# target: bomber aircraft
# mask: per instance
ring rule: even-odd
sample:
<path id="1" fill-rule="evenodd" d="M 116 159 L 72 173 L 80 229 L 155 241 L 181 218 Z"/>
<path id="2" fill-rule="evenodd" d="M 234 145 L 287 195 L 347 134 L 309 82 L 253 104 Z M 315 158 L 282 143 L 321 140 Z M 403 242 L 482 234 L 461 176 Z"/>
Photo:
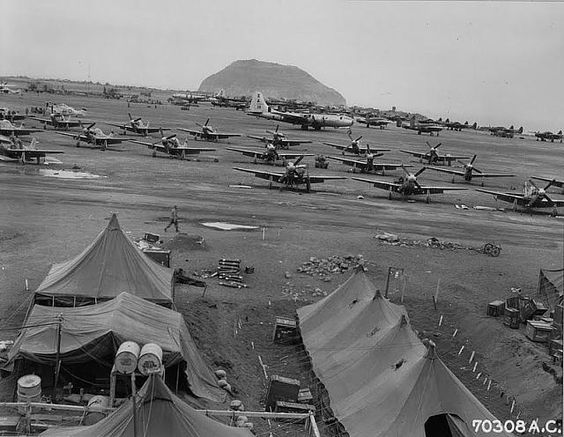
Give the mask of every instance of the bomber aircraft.
<path id="1" fill-rule="evenodd" d="M 35 117 L 31 117 L 32 119 L 40 122 L 43 124 L 43 128 L 46 129 L 48 124 L 52 126 L 55 129 L 60 129 L 67 130 L 73 127 L 82 127 L 83 123 L 86 123 L 86 121 L 77 119 L 73 119 L 68 116 L 65 116 L 59 113 L 51 113 L 48 118 Z"/>
<path id="2" fill-rule="evenodd" d="M 412 195 L 426 195 L 426 202 L 429 203 L 431 194 L 440 194 L 446 191 L 457 190 L 465 190 L 465 188 L 455 187 L 448 187 L 426 186 L 419 184 L 417 177 L 427 168 L 423 167 L 415 173 L 409 173 L 403 165 L 402 167 L 405 173 L 405 177 L 400 177 L 397 181 L 393 182 L 377 181 L 369 179 L 354 177 L 351 179 L 372 184 L 377 188 L 388 191 L 388 199 L 392 200 L 392 193 L 397 193 L 406 198 Z"/>
<path id="3" fill-rule="evenodd" d="M 205 124 L 195 123 L 202 128 L 200 131 L 182 128 L 178 129 L 188 133 L 193 136 L 196 140 L 200 138 L 206 141 L 216 141 L 220 139 L 224 139 L 232 137 L 237 137 L 242 135 L 238 133 L 229 133 L 219 132 L 214 129 L 209 123 L 210 119 L 208 118 Z"/>
<path id="4" fill-rule="evenodd" d="M 435 167 L 426 167 L 428 168 L 440 172 L 448 173 L 453 175 L 452 180 L 453 184 L 456 176 L 460 176 L 464 178 L 464 180 L 469 182 L 472 181 L 473 177 L 482 178 L 481 182 L 481 186 L 484 186 L 484 178 L 511 177 L 516 176 L 512 174 L 494 173 L 485 173 L 480 170 L 473 165 L 477 157 L 475 154 L 469 163 L 463 163 L 463 170 L 458 170 Z"/>
<path id="5" fill-rule="evenodd" d="M 167 154 L 171 157 L 182 159 L 186 159 L 186 155 L 200 154 L 201 152 L 216 151 L 216 149 L 210 148 L 201 148 L 189 147 L 187 139 L 184 143 L 181 143 L 176 134 L 165 137 L 163 132 L 161 131 L 162 139 L 161 137 L 161 142 L 153 143 L 146 142 L 135 140 L 130 140 L 130 142 L 146 146 L 153 151 L 151 156 L 156 157 L 158 152 Z"/>
<path id="6" fill-rule="evenodd" d="M 268 144 L 263 150 L 255 150 L 239 148 L 232 148 L 228 147 L 225 149 L 232 151 L 254 158 L 254 164 L 258 163 L 258 159 L 264 163 L 274 165 L 279 162 L 285 165 L 287 160 L 292 159 L 301 158 L 307 156 L 314 156 L 314 154 L 286 153 L 281 153 L 276 150 L 276 146 L 273 144 Z"/>
<path id="7" fill-rule="evenodd" d="M 428 133 L 432 136 L 434 135 L 439 136 L 439 132 L 443 130 L 443 127 L 434 123 L 418 122 L 417 123 L 413 117 L 407 125 L 402 123 L 401 126 L 402 128 L 417 131 L 418 135 L 420 135 L 423 133 Z"/>
<path id="8" fill-rule="evenodd" d="M 142 118 L 140 117 L 133 119 L 130 113 L 128 113 L 129 118 L 129 122 L 118 124 L 110 122 L 106 124 L 122 129 L 124 135 L 126 131 L 128 131 L 142 135 L 147 136 L 148 134 L 163 131 L 168 129 L 157 127 L 149 127 L 149 122 L 143 123 Z"/>
<path id="9" fill-rule="evenodd" d="M 274 145 L 278 149 L 289 149 L 290 146 L 296 146 L 301 144 L 310 143 L 313 141 L 309 140 L 291 140 L 287 139 L 284 133 L 279 130 L 279 124 L 274 131 L 268 130 L 265 131 L 273 136 L 270 138 L 251 135 L 247 135 L 248 138 L 256 139 L 265 143 L 269 143 Z"/>
<path id="10" fill-rule="evenodd" d="M 453 161 L 460 159 L 471 159 L 467 156 L 455 156 L 448 154 L 440 156 L 437 149 L 443 144 L 441 142 L 435 146 L 431 146 L 429 142 L 426 142 L 426 144 L 430 150 L 425 153 L 407 150 L 400 150 L 401 152 L 409 154 L 417 158 L 422 162 L 426 161 L 429 164 L 435 164 L 439 165 L 445 163 L 450 166 Z"/>
<path id="11" fill-rule="evenodd" d="M 354 124 L 354 120 L 350 117 L 345 115 L 331 114 L 315 114 L 295 112 L 288 112 L 276 111 L 268 106 L 261 91 L 254 94 L 247 114 L 261 118 L 283 122 L 301 126 L 304 131 L 311 127 L 316 130 L 326 127 L 340 128 L 345 127 L 349 127 Z"/>
<path id="12" fill-rule="evenodd" d="M 33 137 L 31 142 L 27 147 L 20 139 L 13 136 L 9 138 L 0 135 L 0 160 L 5 161 L 11 161 L 15 162 L 18 161 L 24 164 L 28 161 L 35 159 L 37 164 L 40 164 L 42 158 L 44 161 L 46 154 L 60 154 L 65 153 L 61 150 L 41 149 L 37 148 L 38 141 Z"/>
<path id="13" fill-rule="evenodd" d="M 318 183 L 322 183 L 328 180 L 339 180 L 346 179 L 346 177 L 338 176 L 325 176 L 317 175 L 313 176 L 309 174 L 307 167 L 308 166 L 299 164 L 303 157 L 299 157 L 295 162 L 289 162 L 287 165 L 284 173 L 263 171 L 234 167 L 235 170 L 254 174 L 255 177 L 261 178 L 269 181 L 269 188 L 272 188 L 273 181 L 282 185 L 280 189 L 284 187 L 289 188 L 297 188 L 302 185 L 305 187 L 305 191 L 309 192 L 311 188 L 311 184 Z"/>
<path id="14" fill-rule="evenodd" d="M 550 198 L 546 191 L 549 187 L 553 185 L 553 181 L 550 181 L 544 188 L 540 188 L 531 180 L 525 182 L 522 194 L 496 192 L 482 189 L 476 189 L 477 191 L 493 195 L 496 200 L 500 200 L 513 204 L 514 211 L 518 205 L 528 210 L 547 208 L 554 208 L 551 215 L 555 216 L 558 215 L 558 207 L 564 206 L 564 200 Z"/>
<path id="15" fill-rule="evenodd" d="M 32 133 L 41 132 L 41 130 L 33 128 L 24 128 L 22 123 L 20 126 L 13 125 L 9 120 L 0 120 L 0 135 L 9 136 L 13 135 L 17 136 L 24 135 L 28 135 Z"/>
<path id="16" fill-rule="evenodd" d="M 535 136 L 537 141 L 549 141 L 554 142 L 555 140 L 559 140 L 562 144 L 563 140 L 563 131 L 561 130 L 557 133 L 553 133 L 549 131 L 541 132 L 535 132 Z"/>
<path id="17" fill-rule="evenodd" d="M 356 155 L 363 155 L 372 153 L 376 153 L 390 151 L 390 149 L 376 149 L 372 148 L 368 145 L 365 147 L 360 146 L 360 141 L 363 136 L 360 136 L 353 140 L 350 129 L 347 133 L 350 139 L 350 145 L 344 145 L 325 142 L 322 144 L 341 150 L 342 154 L 345 155 L 345 152 L 350 153 Z M 375 156 L 381 156 L 380 154 Z"/>
<path id="18" fill-rule="evenodd" d="M 375 117 L 368 115 L 364 116 L 366 117 L 357 117 L 356 120 L 358 123 L 363 124 L 368 128 L 371 126 L 373 126 L 377 127 L 381 129 L 385 129 L 386 128 L 388 124 L 393 123 L 392 121 L 381 117 Z"/>
<path id="19" fill-rule="evenodd" d="M 130 138 L 113 136 L 113 133 L 109 134 L 105 134 L 100 128 L 94 128 L 96 123 L 92 123 L 88 126 L 82 129 L 82 134 L 77 134 L 66 132 L 56 132 L 57 134 L 71 137 L 76 140 L 76 147 L 80 147 L 81 142 L 85 142 L 95 148 L 99 148 L 103 151 L 106 151 L 108 145 L 115 144 L 119 144 L 125 141 L 130 141 L 134 139 Z"/>

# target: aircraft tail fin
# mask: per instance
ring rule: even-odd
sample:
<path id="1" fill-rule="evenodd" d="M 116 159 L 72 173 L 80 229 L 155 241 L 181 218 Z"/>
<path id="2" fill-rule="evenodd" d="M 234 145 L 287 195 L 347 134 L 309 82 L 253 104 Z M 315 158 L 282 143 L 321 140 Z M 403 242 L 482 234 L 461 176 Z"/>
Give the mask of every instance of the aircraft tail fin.
<path id="1" fill-rule="evenodd" d="M 474 122 L 472 125 L 472 129 L 477 129 L 477 122 Z"/>
<path id="2" fill-rule="evenodd" d="M 261 91 L 258 91 L 253 94 L 253 97 L 251 101 L 249 109 L 249 113 L 254 113 L 258 114 L 265 113 L 269 111 L 269 108 L 265 101 L 264 96 Z"/>
<path id="3" fill-rule="evenodd" d="M 523 132 L 523 127 L 522 126 L 518 129 L 517 133 L 522 134 Z"/>
<path id="4" fill-rule="evenodd" d="M 562 135 L 563 133 L 563 132 L 561 129 L 558 133 L 558 135 Z"/>

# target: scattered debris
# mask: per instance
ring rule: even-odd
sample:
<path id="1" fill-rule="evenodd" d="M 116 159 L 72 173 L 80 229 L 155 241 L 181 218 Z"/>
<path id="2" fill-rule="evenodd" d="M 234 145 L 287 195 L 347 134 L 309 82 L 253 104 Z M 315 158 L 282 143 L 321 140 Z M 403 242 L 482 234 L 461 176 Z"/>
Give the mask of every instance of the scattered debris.
<path id="1" fill-rule="evenodd" d="M 298 272 L 307 274 L 311 276 L 315 276 L 326 282 L 330 282 L 332 279 L 332 275 L 344 273 L 364 264 L 364 259 L 362 255 L 353 256 L 355 255 L 339 256 L 336 255 L 320 259 L 316 257 L 310 257 L 309 261 L 302 264 L 297 270 Z"/>

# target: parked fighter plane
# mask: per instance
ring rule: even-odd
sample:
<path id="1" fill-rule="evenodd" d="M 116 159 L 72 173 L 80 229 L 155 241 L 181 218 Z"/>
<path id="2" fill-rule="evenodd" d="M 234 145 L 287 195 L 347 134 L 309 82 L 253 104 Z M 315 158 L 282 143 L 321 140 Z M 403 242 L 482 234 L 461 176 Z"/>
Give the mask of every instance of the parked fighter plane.
<path id="1" fill-rule="evenodd" d="M 453 187 L 447 187 L 425 186 L 419 184 L 417 177 L 427 168 L 423 167 L 415 173 L 409 173 L 403 165 L 402 168 L 405 173 L 405 177 L 400 177 L 397 181 L 393 182 L 376 181 L 374 180 L 354 177 L 351 179 L 372 184 L 374 187 L 388 191 L 388 199 L 392 200 L 392 193 L 398 193 L 404 197 L 408 197 L 412 195 L 426 195 L 426 202 L 429 203 L 431 194 L 440 194 L 446 191 L 457 190 L 465 190 L 465 188 Z"/>
<path id="2" fill-rule="evenodd" d="M 232 148 L 228 147 L 225 149 L 234 151 L 253 158 L 255 165 L 260 160 L 266 164 L 270 164 L 274 165 L 279 162 L 285 165 L 287 160 L 291 159 L 302 158 L 306 156 L 314 156 L 314 154 L 288 153 L 280 153 L 276 150 L 276 146 L 273 144 L 268 144 L 263 150 L 255 150 L 239 148 Z"/>
<path id="3" fill-rule="evenodd" d="M 555 140 L 559 140 L 562 144 L 563 140 L 563 132 L 561 129 L 557 134 L 553 133 L 549 131 L 541 132 L 535 132 L 535 136 L 537 141 L 549 141 L 554 142 Z"/>
<path id="4" fill-rule="evenodd" d="M 358 168 L 361 174 L 362 173 L 376 172 L 381 171 L 384 175 L 386 170 L 395 170 L 401 167 L 412 167 L 412 165 L 407 165 L 391 163 L 375 163 L 374 160 L 375 157 L 382 156 L 383 154 L 370 153 L 370 148 L 366 155 L 366 161 L 361 161 L 353 159 L 347 158 L 335 157 L 329 156 L 326 158 L 342 162 L 343 163 L 352 166 L 352 172 L 355 173 Z"/>
<path id="5" fill-rule="evenodd" d="M 143 123 L 142 118 L 140 117 L 133 119 L 130 113 L 128 113 L 129 118 L 129 122 L 118 124 L 110 122 L 106 124 L 122 129 L 124 135 L 126 131 L 134 132 L 141 135 L 146 136 L 151 133 L 159 132 L 162 130 L 170 130 L 158 127 L 149 127 L 149 122 Z"/>
<path id="6" fill-rule="evenodd" d="M 453 175 L 452 180 L 453 184 L 456 175 L 463 177 L 465 181 L 470 182 L 474 176 L 477 178 L 482 178 L 481 182 L 481 186 L 484 186 L 484 178 L 501 177 L 511 177 L 516 176 L 512 174 L 492 173 L 485 173 L 476 168 L 473 164 L 476 159 L 477 155 L 474 155 L 470 162 L 465 164 L 463 162 L 463 171 L 456 170 L 452 169 L 441 168 L 435 167 L 426 167 L 430 169 L 441 172 L 448 173 Z"/>
<path id="7" fill-rule="evenodd" d="M 549 197 L 546 191 L 553 183 L 551 180 L 544 188 L 538 188 L 533 181 L 530 180 L 525 182 L 522 194 L 504 193 L 481 189 L 475 189 L 478 191 L 489 194 L 492 194 L 497 199 L 513 204 L 514 211 L 518 205 L 528 210 L 546 208 L 553 208 L 552 215 L 555 216 L 558 214 L 557 208 L 563 206 L 564 206 L 564 200 L 556 200 Z"/>
<path id="8" fill-rule="evenodd" d="M 47 102 L 46 105 L 47 108 L 50 108 L 50 112 L 63 115 L 63 116 L 67 116 L 82 117 L 86 115 L 86 108 L 82 108 L 78 110 L 64 103 L 59 104 L 55 104 Z"/>
<path id="9" fill-rule="evenodd" d="M 14 110 L 10 110 L 9 108 L 3 107 L 1 108 L 0 109 L 0 120 L 8 120 L 12 122 L 22 120 L 26 118 L 26 115 L 22 114 L 19 113 Z"/>
<path id="10" fill-rule="evenodd" d="M 306 130 L 310 127 L 316 130 L 326 127 L 332 127 L 336 128 L 345 127 L 349 127 L 354 124 L 354 120 L 346 115 L 322 114 L 315 114 L 292 112 L 284 112 L 273 110 L 267 105 L 262 92 L 255 92 L 251 101 L 250 107 L 247 114 L 262 118 L 299 125 L 302 129 Z"/>
<path id="11" fill-rule="evenodd" d="M 351 142 L 349 145 L 343 145 L 332 143 L 324 142 L 323 144 L 333 147 L 342 151 L 342 154 L 345 155 L 345 152 L 350 153 L 356 155 L 360 155 L 390 151 L 390 149 L 375 149 L 369 147 L 368 143 L 366 147 L 360 147 L 360 141 L 363 136 L 360 136 L 353 140 L 350 129 L 347 133 Z"/>
<path id="12" fill-rule="evenodd" d="M 506 128 L 502 126 L 494 127 L 489 128 L 490 133 L 495 136 L 507 138 L 513 138 L 515 134 L 522 134 L 523 132 L 523 127 L 521 127 L 517 130 L 515 130 L 513 125 L 509 127 L 511 128 Z"/>
<path id="13" fill-rule="evenodd" d="M 51 113 L 49 118 L 31 117 L 32 119 L 43 123 L 43 128 L 46 129 L 47 128 L 47 124 L 51 125 L 55 129 L 62 129 L 67 130 L 73 127 L 82 127 L 82 124 L 86 121 L 77 119 L 72 119 L 59 113 Z"/>
<path id="14" fill-rule="evenodd" d="M 477 123 L 475 122 L 471 125 L 470 125 L 467 120 L 464 124 L 457 121 L 453 122 L 452 122 L 447 118 L 442 124 L 443 124 L 443 126 L 447 128 L 447 130 L 461 131 L 464 129 L 474 129 L 474 131 L 477 127 Z"/>
<path id="15" fill-rule="evenodd" d="M 367 128 L 371 126 L 374 126 L 379 128 L 382 129 L 386 128 L 388 124 L 392 123 L 392 121 L 379 117 L 372 117 L 369 115 L 364 116 L 366 117 L 357 117 L 356 120 L 358 123 L 366 125 Z"/>
<path id="16" fill-rule="evenodd" d="M 279 124 L 274 131 L 266 130 L 266 132 L 272 135 L 272 138 L 262 137 L 250 135 L 247 135 L 247 137 L 261 141 L 268 144 L 269 143 L 274 145 L 278 149 L 287 149 L 291 146 L 296 146 L 300 144 L 309 143 L 313 142 L 310 140 L 292 140 L 286 139 L 285 134 L 279 131 Z"/>
<path id="17" fill-rule="evenodd" d="M 13 136 L 10 138 L 0 135 L 0 160 L 5 161 L 18 161 L 24 164 L 28 161 L 35 159 L 37 164 L 40 164 L 42 157 L 44 161 L 46 154 L 61 154 L 65 152 L 60 150 L 38 149 L 37 146 L 38 142 L 34 137 L 28 147 L 20 139 Z"/>
<path id="18" fill-rule="evenodd" d="M 287 164 L 285 173 L 271 172 L 234 167 L 235 170 L 254 174 L 255 177 L 261 178 L 269 181 L 269 188 L 272 188 L 273 181 L 280 184 L 287 188 L 299 187 L 300 185 L 304 185 L 306 192 L 309 192 L 311 188 L 311 184 L 318 183 L 322 183 L 328 180 L 339 180 L 346 179 L 346 177 L 336 176 L 322 176 L 318 175 L 310 176 L 306 165 L 299 165 L 300 162 L 303 157 L 299 157 L 295 162 L 291 162 Z"/>
<path id="19" fill-rule="evenodd" d="M 406 150 L 400 150 L 401 152 L 409 154 L 417 158 L 419 158 L 420 162 L 426 161 L 429 164 L 435 164 L 439 165 L 445 163 L 450 166 L 453 161 L 460 159 L 471 159 L 467 156 L 453 156 L 449 154 L 443 155 L 439 155 L 437 150 L 442 144 L 441 142 L 435 146 L 431 146 L 428 141 L 426 144 L 430 150 L 424 153 L 414 151 Z"/>
<path id="20" fill-rule="evenodd" d="M 201 127 L 201 131 L 192 130 L 190 129 L 180 128 L 178 129 L 187 132 L 191 135 L 193 135 L 195 139 L 201 138 L 207 141 L 214 141 L 231 137 L 237 137 L 242 135 L 238 133 L 224 133 L 216 131 L 209 123 L 210 119 L 208 118 L 205 124 L 195 123 Z"/>
<path id="21" fill-rule="evenodd" d="M 407 126 L 403 122 L 400 126 L 406 129 L 417 131 L 418 135 L 420 135 L 423 133 L 428 133 L 432 136 L 436 134 L 438 137 L 439 132 L 443 130 L 443 127 L 437 124 L 431 123 L 416 122 L 414 117 L 412 118 Z"/>
<path id="22" fill-rule="evenodd" d="M 182 144 L 175 134 L 165 137 L 163 132 L 161 131 L 162 138 L 160 143 L 151 143 L 135 140 L 129 140 L 134 143 L 144 145 L 153 150 L 152 156 L 156 157 L 158 152 L 165 153 L 172 157 L 176 157 L 181 159 L 185 159 L 187 154 L 188 155 L 198 154 L 202 152 L 215 151 L 217 149 L 209 148 L 199 148 L 189 147 L 187 140 Z"/>
<path id="23" fill-rule="evenodd" d="M 10 88 L 7 82 L 1 82 L 0 85 L 0 93 L 5 94 L 17 94 L 21 95 L 21 89 L 14 90 Z"/>
<path id="24" fill-rule="evenodd" d="M 108 145 L 114 144 L 118 144 L 124 141 L 129 141 L 133 140 L 132 138 L 120 137 L 115 137 L 112 133 L 108 135 L 103 132 L 100 128 L 93 128 L 96 123 L 93 123 L 83 129 L 82 134 L 77 134 L 65 132 L 56 132 L 57 134 L 71 137 L 76 140 L 76 147 L 80 147 L 80 143 L 84 142 L 102 150 L 105 151 Z"/>
<path id="25" fill-rule="evenodd" d="M 17 136 L 24 135 L 28 135 L 32 133 L 41 132 L 41 130 L 32 128 L 24 128 L 22 123 L 20 126 L 13 125 L 9 120 L 0 120 L 0 135 L 9 136 L 13 135 Z"/>

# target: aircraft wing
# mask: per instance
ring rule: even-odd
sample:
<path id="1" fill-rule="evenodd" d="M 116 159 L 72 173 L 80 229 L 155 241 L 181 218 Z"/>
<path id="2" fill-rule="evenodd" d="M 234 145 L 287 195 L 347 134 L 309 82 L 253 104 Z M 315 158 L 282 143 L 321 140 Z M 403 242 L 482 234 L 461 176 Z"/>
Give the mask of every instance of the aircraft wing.
<path id="1" fill-rule="evenodd" d="M 326 158 L 342 162 L 345 164 L 355 167 L 360 168 L 366 167 L 368 163 L 352 159 L 337 157 L 333 157 L 329 156 Z"/>
<path id="2" fill-rule="evenodd" d="M 474 177 L 478 178 L 481 177 L 512 177 L 516 176 L 512 174 L 490 173 L 476 173 L 475 172 Z"/>
<path id="3" fill-rule="evenodd" d="M 284 139 L 286 140 L 281 140 L 281 143 L 286 146 L 296 146 L 302 144 L 308 143 L 312 143 L 312 141 L 310 140 L 288 140 Z"/>
<path id="4" fill-rule="evenodd" d="M 539 180 L 547 182 L 552 182 L 552 186 L 560 187 L 560 188 L 564 187 L 564 181 L 543 177 L 532 176 L 531 179 Z"/>
<path id="5" fill-rule="evenodd" d="M 218 139 L 224 139 L 232 137 L 238 137 L 242 135 L 238 133 L 226 133 L 214 132 L 209 135 L 217 138 Z"/>
<path id="6" fill-rule="evenodd" d="M 252 150 L 246 149 L 234 148 L 226 147 L 226 150 L 234 151 L 242 154 L 245 156 L 247 156 L 255 158 L 260 158 L 265 154 L 265 150 Z"/>
<path id="7" fill-rule="evenodd" d="M 247 135 L 248 138 L 255 139 L 265 143 L 270 141 L 271 140 L 267 138 L 263 136 L 263 137 L 251 135 Z"/>
<path id="8" fill-rule="evenodd" d="M 52 124 L 52 120 L 49 118 L 50 119 L 45 118 L 35 117 L 30 117 L 31 119 L 45 123 Z"/>
<path id="9" fill-rule="evenodd" d="M 453 186 L 447 187 L 425 186 L 420 186 L 420 194 L 440 194 L 445 192 L 445 191 L 466 190 L 466 188 L 456 187 L 451 187 Z"/>
<path id="10" fill-rule="evenodd" d="M 132 140 L 128 140 L 133 143 L 142 145 L 146 146 L 150 148 L 159 148 L 157 147 L 161 144 L 157 143 L 153 143 L 136 140 Z"/>
<path id="11" fill-rule="evenodd" d="M 39 156 L 41 157 L 45 155 L 46 154 L 61 154 L 65 152 L 61 150 L 38 149 L 9 149 L 10 153 L 22 155 L 23 154 L 27 155 L 29 157 L 35 157 Z"/>
<path id="12" fill-rule="evenodd" d="M 110 136 L 104 135 L 106 136 L 96 136 L 95 138 L 96 144 L 102 143 L 113 144 L 119 144 L 124 141 L 129 141 L 133 140 L 133 138 L 121 137 Z"/>
<path id="13" fill-rule="evenodd" d="M 346 177 L 342 176 L 327 176 L 317 175 L 311 176 L 310 174 L 309 178 L 309 182 L 312 183 L 322 183 L 328 180 L 340 180 L 347 179 Z"/>
<path id="14" fill-rule="evenodd" d="M 5 143 L 11 144 L 12 142 L 8 137 L 1 135 L 0 136 L 0 143 L 4 142 Z"/>
<path id="15" fill-rule="evenodd" d="M 324 145 L 327 145 L 335 148 L 341 150 L 345 150 L 349 148 L 351 146 L 345 145 L 339 145 L 339 144 L 323 142 Z"/>
<path id="16" fill-rule="evenodd" d="M 203 136 L 203 133 L 200 131 L 193 130 L 184 128 L 178 128 L 178 129 L 188 133 L 191 135 L 196 136 Z"/>
<path id="17" fill-rule="evenodd" d="M 28 135 L 32 133 L 42 132 L 38 129 L 32 129 L 16 127 L 7 129 L 4 129 L 0 127 L 0 132 L 6 132 L 23 135 Z"/>
<path id="18" fill-rule="evenodd" d="M 463 159 L 467 160 L 472 158 L 471 157 L 465 156 L 458 156 L 446 155 L 444 156 L 439 156 L 438 159 L 439 161 L 443 161 L 450 162 L 456 160 Z"/>
<path id="19" fill-rule="evenodd" d="M 499 199 L 506 202 L 511 203 L 515 202 L 516 201 L 519 205 L 523 200 L 523 195 L 519 194 L 519 195 L 515 194 L 498 192 L 488 190 L 480 189 L 477 188 L 476 191 L 482 192 L 484 193 L 493 195 L 496 199 Z"/>
<path id="20" fill-rule="evenodd" d="M 388 182 L 371 180 L 369 179 L 354 177 L 351 178 L 354 180 L 365 182 L 371 184 L 375 187 L 381 189 L 389 191 L 397 191 L 401 186 L 400 184 Z"/>
<path id="21" fill-rule="evenodd" d="M 440 172 L 458 175 L 460 176 L 464 176 L 466 174 L 462 171 L 451 169 L 437 167 L 427 166 L 426 168 Z"/>
<path id="22" fill-rule="evenodd" d="M 121 124 L 109 122 L 106 122 L 105 124 L 119 128 L 125 130 L 133 130 L 133 129 L 130 125 L 123 123 Z"/>
<path id="23" fill-rule="evenodd" d="M 235 170 L 250 173 L 254 175 L 256 177 L 277 182 L 281 182 L 279 181 L 284 177 L 284 173 L 279 173 L 264 171 L 248 169 L 236 167 L 234 167 Z"/>
<path id="24" fill-rule="evenodd" d="M 139 129 L 145 131 L 148 133 L 155 133 L 157 132 L 170 130 L 169 128 L 151 127 L 146 127 Z"/>
<path id="25" fill-rule="evenodd" d="M 410 154 L 415 157 L 420 158 L 426 158 L 428 155 L 425 153 L 418 152 L 406 150 L 399 150 L 404 153 Z"/>
<path id="26" fill-rule="evenodd" d="M 82 141 L 87 141 L 87 137 L 84 135 L 66 132 L 62 132 L 56 131 L 57 134 L 70 137 L 76 140 L 76 139 L 80 139 Z"/>
<path id="27" fill-rule="evenodd" d="M 314 154 L 308 153 L 277 153 L 280 158 L 287 159 L 295 159 L 301 157 L 315 156 Z"/>

